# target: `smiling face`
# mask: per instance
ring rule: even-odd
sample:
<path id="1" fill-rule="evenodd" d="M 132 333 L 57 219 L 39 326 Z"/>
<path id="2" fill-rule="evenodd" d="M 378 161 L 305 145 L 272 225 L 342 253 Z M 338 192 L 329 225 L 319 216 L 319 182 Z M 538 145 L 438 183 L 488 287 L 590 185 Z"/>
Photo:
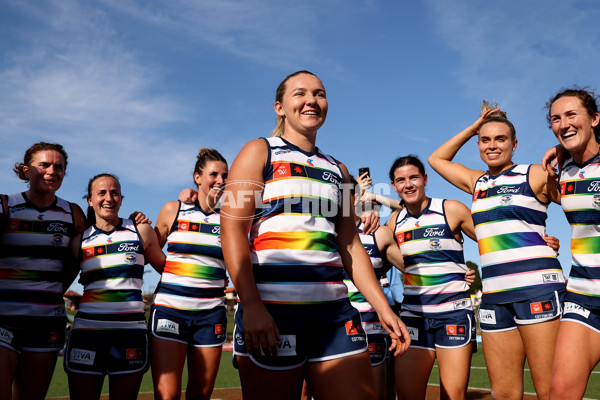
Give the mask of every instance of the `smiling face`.
<path id="1" fill-rule="evenodd" d="M 56 192 L 61 186 L 65 173 L 65 161 L 61 153 L 55 150 L 40 150 L 34 154 L 30 165 L 23 166 L 23 171 L 30 183 L 30 190 L 37 193 L 41 193 Z"/>
<path id="2" fill-rule="evenodd" d="M 97 221 L 103 220 L 115 225 L 119 219 L 118 214 L 122 201 L 122 197 L 120 183 L 113 178 L 104 176 L 94 180 L 91 185 L 90 197 L 88 199 L 88 205 L 93 208 Z"/>
<path id="3" fill-rule="evenodd" d="M 201 174 L 197 173 L 194 173 L 194 179 L 198 187 L 199 198 L 207 199 L 209 207 L 213 207 L 217 203 L 223 192 L 228 175 L 228 168 L 226 163 L 221 161 L 209 161 L 204 166 Z"/>
<path id="4" fill-rule="evenodd" d="M 552 130 L 559 141 L 568 152 L 572 155 L 576 162 L 584 162 L 598 152 L 598 146 L 594 134 L 594 128 L 598 125 L 600 118 L 598 113 L 592 116 L 590 116 L 579 98 L 575 97 L 567 96 L 558 99 L 552 103 L 550 110 L 550 119 Z"/>
<path id="5" fill-rule="evenodd" d="M 427 174 L 423 175 L 420 171 L 419 168 L 413 165 L 405 165 L 397 168 L 394 172 L 394 179 L 391 183 L 397 193 L 404 202 L 410 213 L 417 214 L 426 206 L 428 199 L 425 193 L 425 188 L 427 184 Z"/>
<path id="6" fill-rule="evenodd" d="M 491 122 L 486 124 L 480 129 L 478 139 L 478 146 L 481 159 L 488 167 L 492 174 L 496 174 L 512 165 L 512 154 L 516 149 L 518 143 L 516 139 L 511 139 L 511 130 L 506 124 L 499 122 Z"/>
<path id="7" fill-rule="evenodd" d="M 302 134 L 311 133 L 315 133 L 322 126 L 325 121 L 328 109 L 328 106 L 325 89 L 320 79 L 313 75 L 307 74 L 301 74 L 288 79 L 285 85 L 285 91 L 282 100 L 275 102 L 274 109 L 278 116 L 284 117 L 284 130 L 285 134 L 291 134 L 298 133 Z"/>

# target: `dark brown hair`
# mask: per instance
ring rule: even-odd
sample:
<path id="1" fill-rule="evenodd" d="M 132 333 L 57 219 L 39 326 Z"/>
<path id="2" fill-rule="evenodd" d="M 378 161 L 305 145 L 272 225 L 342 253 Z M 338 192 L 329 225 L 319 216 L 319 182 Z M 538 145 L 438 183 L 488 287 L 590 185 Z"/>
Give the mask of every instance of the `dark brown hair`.
<path id="1" fill-rule="evenodd" d="M 49 150 L 53 150 L 59 152 L 62 156 L 64 160 L 65 165 L 64 166 L 66 172 L 68 156 L 62 145 L 53 143 L 42 142 L 38 142 L 33 145 L 29 148 L 26 151 L 23 158 L 23 162 L 19 162 L 15 163 L 13 170 L 19 178 L 24 181 L 29 182 L 29 180 L 26 176 L 23 170 L 23 166 L 30 166 L 36 153 L 40 151 Z"/>
<path id="2" fill-rule="evenodd" d="M 554 95 L 546 104 L 547 113 L 546 117 L 549 128 L 552 125 L 550 111 L 551 113 L 551 107 L 554 102 L 563 97 L 574 97 L 579 99 L 586 110 L 589 116 L 593 118 L 598 111 L 598 96 L 591 88 L 587 87 L 580 88 L 575 86 L 571 88 L 563 89 Z M 595 138 L 598 143 L 600 143 L 600 123 L 594 129 Z"/>

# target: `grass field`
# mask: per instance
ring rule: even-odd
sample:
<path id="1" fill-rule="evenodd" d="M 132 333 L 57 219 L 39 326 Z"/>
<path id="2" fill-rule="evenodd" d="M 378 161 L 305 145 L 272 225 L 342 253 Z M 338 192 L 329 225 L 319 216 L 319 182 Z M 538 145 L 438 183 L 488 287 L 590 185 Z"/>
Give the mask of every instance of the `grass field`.
<path id="1" fill-rule="evenodd" d="M 237 372 L 233 367 L 231 363 L 232 352 L 224 352 L 222 358 L 221 364 L 215 387 L 218 388 L 226 388 L 239 387 L 240 384 Z M 469 385 L 470 388 L 490 388 L 482 350 L 480 349 L 473 357 L 471 375 Z M 60 358 L 48 393 L 48 397 L 59 397 L 68 396 L 68 388 L 66 375 L 62 366 L 62 358 Z M 589 399 L 600 399 L 600 367 L 597 367 L 590 379 L 585 397 Z M 152 383 L 150 371 L 144 377 L 140 392 L 152 392 Z M 526 366 L 525 379 L 525 392 L 534 393 L 533 385 L 528 371 Z M 430 383 L 435 384 L 439 384 L 439 373 L 435 367 L 430 378 Z M 102 393 L 108 393 L 108 388 L 106 383 Z M 184 369 L 184 383 L 188 380 Z"/>

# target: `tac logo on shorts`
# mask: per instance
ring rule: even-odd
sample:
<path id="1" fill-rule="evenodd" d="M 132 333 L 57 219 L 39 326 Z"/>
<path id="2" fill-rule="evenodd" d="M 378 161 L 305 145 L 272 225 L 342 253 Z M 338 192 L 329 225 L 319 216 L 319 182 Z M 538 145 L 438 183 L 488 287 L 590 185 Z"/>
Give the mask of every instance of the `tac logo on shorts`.
<path id="1" fill-rule="evenodd" d="M 13 339 L 14 336 L 12 332 L 2 328 L 0 328 L 0 341 L 7 343 L 11 343 Z"/>
<path id="2" fill-rule="evenodd" d="M 577 314 L 587 319 L 590 315 L 590 311 L 578 304 L 570 302 L 565 302 L 564 305 L 564 314 L 571 313 Z"/>
<path id="3" fill-rule="evenodd" d="M 464 325 L 446 325 L 446 333 L 449 335 L 465 335 L 466 333 L 466 326 Z"/>
<path id="4" fill-rule="evenodd" d="M 156 331 L 159 332 L 164 332 L 168 333 L 179 334 L 179 324 L 170 320 L 166 319 L 159 319 L 157 322 L 157 326 Z"/>
<path id="5" fill-rule="evenodd" d="M 530 309 L 532 314 L 536 314 L 546 312 L 554 311 L 555 309 L 552 303 L 552 301 L 544 301 L 542 302 L 538 302 L 530 303 Z"/>
<path id="6" fill-rule="evenodd" d="M 281 340 L 277 341 L 277 356 L 293 356 L 297 355 L 296 348 L 296 335 L 280 335 Z"/>
<path id="7" fill-rule="evenodd" d="M 495 311 L 493 310 L 489 310 L 481 309 L 480 308 L 479 313 L 480 322 L 488 324 L 493 324 L 494 326 L 497 322 L 496 321 Z"/>
<path id="8" fill-rule="evenodd" d="M 215 334 L 220 335 L 218 334 L 223 334 L 224 329 L 223 328 L 223 324 L 215 324 Z"/>
<path id="9" fill-rule="evenodd" d="M 237 333 L 236 332 L 235 337 L 236 343 L 240 346 L 244 345 L 244 339 L 241 334 Z"/>
<path id="10" fill-rule="evenodd" d="M 144 353 L 143 349 L 139 349 L 133 348 L 135 349 L 126 349 L 125 354 L 126 352 L 126 359 L 128 360 L 132 360 L 143 359 L 144 357 Z"/>
<path id="11" fill-rule="evenodd" d="M 136 259 L 136 253 L 130 252 L 124 254 L 125 263 L 131 265 L 132 265 L 135 263 Z"/>
<path id="12" fill-rule="evenodd" d="M 546 274 L 542 274 L 543 281 L 544 283 L 548 283 L 559 282 L 559 274 L 557 273 L 544 273 Z"/>
<path id="13" fill-rule="evenodd" d="M 410 327 L 407 326 L 407 330 L 412 341 L 413 340 L 418 340 L 419 336 L 419 330 L 418 328 Z"/>
<path id="14" fill-rule="evenodd" d="M 345 325 L 346 329 L 347 335 L 357 335 L 362 333 L 363 331 L 361 324 L 354 321 L 347 321 Z"/>
<path id="15" fill-rule="evenodd" d="M 96 352 L 94 351 L 72 348 L 70 355 L 70 362 L 88 365 L 93 365 L 95 358 Z"/>
<path id="16" fill-rule="evenodd" d="M 454 309 L 464 309 L 469 307 L 471 302 L 467 299 L 460 299 L 462 300 L 455 301 L 453 304 Z"/>

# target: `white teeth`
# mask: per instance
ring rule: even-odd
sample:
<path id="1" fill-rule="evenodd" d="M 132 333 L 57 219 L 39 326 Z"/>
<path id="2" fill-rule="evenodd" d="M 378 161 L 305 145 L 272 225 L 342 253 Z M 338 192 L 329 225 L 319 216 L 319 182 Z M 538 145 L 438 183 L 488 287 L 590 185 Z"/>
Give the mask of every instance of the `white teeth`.
<path id="1" fill-rule="evenodd" d="M 567 132 L 564 134 L 562 136 L 563 139 L 567 139 L 571 137 L 576 135 L 576 132 L 575 132 L 569 131 L 571 132 Z"/>
<path id="2" fill-rule="evenodd" d="M 307 115 L 317 115 L 317 113 L 313 111 L 308 111 L 303 114 Z"/>

